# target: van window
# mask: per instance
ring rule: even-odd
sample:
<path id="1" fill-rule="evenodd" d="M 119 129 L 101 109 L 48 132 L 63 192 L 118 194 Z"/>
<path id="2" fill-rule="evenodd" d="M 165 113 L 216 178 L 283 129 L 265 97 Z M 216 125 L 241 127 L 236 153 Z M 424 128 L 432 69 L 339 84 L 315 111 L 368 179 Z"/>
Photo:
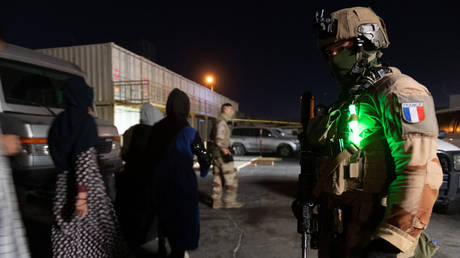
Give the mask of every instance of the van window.
<path id="1" fill-rule="evenodd" d="M 65 104 L 62 92 L 63 87 L 65 87 L 70 79 L 75 75 L 65 73 L 46 68 L 33 65 L 0 58 L 0 78 L 5 100 L 7 103 L 60 108 L 64 108 Z"/>

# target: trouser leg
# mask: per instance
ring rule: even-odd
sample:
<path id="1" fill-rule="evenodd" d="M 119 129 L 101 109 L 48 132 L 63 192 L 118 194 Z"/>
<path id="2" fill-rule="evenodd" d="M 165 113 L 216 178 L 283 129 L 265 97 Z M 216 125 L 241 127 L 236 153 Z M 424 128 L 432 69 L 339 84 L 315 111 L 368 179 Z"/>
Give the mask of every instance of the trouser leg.
<path id="1" fill-rule="evenodd" d="M 223 207 L 222 203 L 222 199 L 223 185 L 224 184 L 220 165 L 219 163 L 215 162 L 214 164 L 213 173 L 214 175 L 212 185 L 212 192 L 211 196 L 212 200 L 212 208 L 217 209 L 221 208 Z"/>
<path id="2" fill-rule="evenodd" d="M 213 201 L 220 200 L 221 200 L 222 196 L 222 188 L 223 184 L 222 175 L 220 172 L 220 169 L 215 166 L 214 169 L 214 175 L 212 185 L 212 193 L 211 198 L 212 196 Z"/>
<path id="3" fill-rule="evenodd" d="M 226 203 L 235 202 L 236 202 L 237 197 L 238 179 L 236 174 L 235 171 L 225 171 L 224 170 L 223 175 L 225 182 L 225 195 L 224 199 Z"/>
<path id="4" fill-rule="evenodd" d="M 237 170 L 236 170 L 233 162 L 227 162 L 229 163 L 224 163 L 222 167 L 222 173 L 224 178 L 225 184 L 225 195 L 224 199 L 226 208 L 239 208 L 243 206 L 243 204 L 237 201 L 238 179 L 237 174 Z"/>

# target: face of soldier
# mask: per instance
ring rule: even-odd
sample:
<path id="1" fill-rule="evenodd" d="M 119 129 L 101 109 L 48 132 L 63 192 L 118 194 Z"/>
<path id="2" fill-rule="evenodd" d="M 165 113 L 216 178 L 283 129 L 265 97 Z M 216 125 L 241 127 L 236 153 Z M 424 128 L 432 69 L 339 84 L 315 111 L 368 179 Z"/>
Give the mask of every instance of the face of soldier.
<path id="1" fill-rule="evenodd" d="M 347 87 L 352 85 L 354 81 L 354 77 L 351 75 L 351 71 L 357 60 L 356 53 L 353 47 L 354 45 L 354 41 L 346 41 L 337 43 L 330 46 L 326 47 L 323 51 L 328 61 L 329 66 L 332 74 L 341 85 Z"/>
<path id="2" fill-rule="evenodd" d="M 223 113 L 228 119 L 232 119 L 234 115 L 234 112 L 233 107 L 229 106 L 228 106 L 226 107 L 225 107 L 223 111 L 224 111 Z"/>

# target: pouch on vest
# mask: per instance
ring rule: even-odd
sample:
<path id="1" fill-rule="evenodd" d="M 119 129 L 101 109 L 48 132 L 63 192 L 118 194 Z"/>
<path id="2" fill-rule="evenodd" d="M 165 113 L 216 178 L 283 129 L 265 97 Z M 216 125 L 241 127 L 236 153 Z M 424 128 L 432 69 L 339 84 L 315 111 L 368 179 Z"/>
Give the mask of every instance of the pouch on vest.
<path id="1" fill-rule="evenodd" d="M 349 190 L 358 190 L 362 185 L 363 160 L 361 157 L 361 152 L 357 152 L 352 155 L 349 150 L 344 150 L 332 159 L 322 159 L 319 170 L 319 184 L 322 190 L 318 189 L 314 191 L 323 191 L 335 194 L 336 195 L 340 195 Z"/>

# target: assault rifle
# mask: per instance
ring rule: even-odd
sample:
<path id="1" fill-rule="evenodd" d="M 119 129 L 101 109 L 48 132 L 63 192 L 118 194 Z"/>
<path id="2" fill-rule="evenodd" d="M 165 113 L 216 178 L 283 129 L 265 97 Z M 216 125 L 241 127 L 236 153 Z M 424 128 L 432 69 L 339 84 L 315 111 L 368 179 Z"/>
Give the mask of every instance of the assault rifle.
<path id="1" fill-rule="evenodd" d="M 294 214 L 297 219 L 297 232 L 302 236 L 302 254 L 302 258 L 307 258 L 308 243 L 310 239 L 310 249 L 318 249 L 318 224 L 317 215 L 313 213 L 315 202 L 313 194 L 313 189 L 316 180 L 315 165 L 315 157 L 312 150 L 309 147 L 307 143 L 306 137 L 308 125 L 311 119 L 313 119 L 315 114 L 314 99 L 311 93 L 307 92 L 301 96 L 301 116 L 302 132 L 299 136 L 299 140 L 301 144 L 301 153 L 300 162 L 301 170 L 299 175 L 297 199 L 292 204 L 292 209 Z"/>

